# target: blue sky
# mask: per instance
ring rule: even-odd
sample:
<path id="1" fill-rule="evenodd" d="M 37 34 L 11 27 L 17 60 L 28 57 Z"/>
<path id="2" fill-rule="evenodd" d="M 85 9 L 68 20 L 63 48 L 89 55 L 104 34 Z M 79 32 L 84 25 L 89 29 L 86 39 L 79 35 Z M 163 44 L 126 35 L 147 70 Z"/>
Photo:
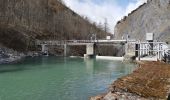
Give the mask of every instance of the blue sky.
<path id="1" fill-rule="evenodd" d="M 123 17 L 128 15 L 128 13 L 129 13 L 148 0 L 63 0 L 67 6 L 77 13 L 81 15 L 81 16 L 88 17 L 92 22 L 96 22 L 97 24 L 101 23 L 103 24 L 106 18 L 108 22 L 108 26 L 109 28 L 111 33 L 114 33 L 114 27 L 117 22 L 118 21 L 122 19 Z"/>
<path id="2" fill-rule="evenodd" d="M 117 4 L 118 4 L 123 7 L 127 6 L 130 2 L 137 2 L 133 0 L 116 0 Z M 107 0 L 92 0 L 92 2 L 93 2 L 100 5 L 101 4 L 104 2 L 107 2 Z M 87 0 L 78 0 L 81 2 L 85 2 Z"/>
<path id="3" fill-rule="evenodd" d="M 131 2 L 134 2 L 134 0 L 115 0 L 117 1 L 119 5 L 124 6 L 122 7 L 129 6 L 127 5 Z"/>
<path id="4" fill-rule="evenodd" d="M 131 2 L 134 2 L 134 0 L 116 0 L 116 2 L 120 5 L 124 7 L 128 5 L 130 1 Z M 108 0 L 93 0 L 93 2 L 95 2 L 99 4 L 103 3 L 104 2 Z"/>

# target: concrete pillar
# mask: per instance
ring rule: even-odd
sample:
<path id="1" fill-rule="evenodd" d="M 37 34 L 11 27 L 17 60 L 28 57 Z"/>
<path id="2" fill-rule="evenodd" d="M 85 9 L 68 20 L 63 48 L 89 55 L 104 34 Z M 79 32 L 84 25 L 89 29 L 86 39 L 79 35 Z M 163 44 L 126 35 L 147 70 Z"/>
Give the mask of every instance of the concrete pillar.
<path id="1" fill-rule="evenodd" d="M 44 55 L 48 55 L 48 48 L 46 44 L 42 44 L 41 47 L 42 48 L 41 51 Z"/>
<path id="2" fill-rule="evenodd" d="M 48 49 L 46 45 L 47 44 L 42 44 L 41 47 L 42 47 L 41 52 L 44 53 L 48 51 Z"/>
<path id="3" fill-rule="evenodd" d="M 67 44 L 64 44 L 64 55 L 66 58 L 67 54 Z"/>
<path id="4" fill-rule="evenodd" d="M 94 43 L 90 43 L 86 45 L 86 54 L 83 56 L 86 58 L 93 58 L 95 56 L 94 49 Z"/>
<path id="5" fill-rule="evenodd" d="M 90 55 L 94 55 L 94 43 L 90 43 L 86 45 L 86 54 Z"/>
<path id="6" fill-rule="evenodd" d="M 138 53 L 138 61 L 142 60 L 141 59 L 140 57 L 141 55 L 141 46 L 140 48 L 141 44 L 139 42 Z"/>
<path id="7" fill-rule="evenodd" d="M 129 51 L 128 53 L 128 43 L 126 43 L 125 46 L 125 55 L 128 55 Z"/>
<path id="8" fill-rule="evenodd" d="M 139 47 L 141 48 L 139 48 L 140 52 L 141 53 L 139 53 L 141 57 L 142 53 L 142 44 L 141 42 Z"/>
<path id="9" fill-rule="evenodd" d="M 158 55 L 157 59 L 160 60 L 160 44 L 158 43 L 157 51 L 157 55 Z"/>
<path id="10" fill-rule="evenodd" d="M 139 43 L 136 43 L 135 46 L 135 56 L 138 57 L 139 55 Z"/>

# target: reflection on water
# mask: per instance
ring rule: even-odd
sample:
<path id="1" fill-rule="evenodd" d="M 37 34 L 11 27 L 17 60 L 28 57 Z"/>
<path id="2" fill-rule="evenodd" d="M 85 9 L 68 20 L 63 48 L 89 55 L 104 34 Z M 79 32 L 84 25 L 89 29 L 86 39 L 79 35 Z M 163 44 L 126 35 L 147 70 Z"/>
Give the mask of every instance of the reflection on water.
<path id="1" fill-rule="evenodd" d="M 50 57 L 40 57 L 42 58 L 36 57 L 38 58 L 28 58 L 26 59 L 22 62 L 16 64 L 0 65 L 0 98 L 3 100 L 86 100 L 91 96 L 102 93 L 106 91 L 108 86 L 112 83 L 112 81 L 133 71 L 135 65 L 131 64 L 124 64 L 120 62 L 109 61 L 105 60 L 86 59 L 76 58 L 72 58 Z"/>

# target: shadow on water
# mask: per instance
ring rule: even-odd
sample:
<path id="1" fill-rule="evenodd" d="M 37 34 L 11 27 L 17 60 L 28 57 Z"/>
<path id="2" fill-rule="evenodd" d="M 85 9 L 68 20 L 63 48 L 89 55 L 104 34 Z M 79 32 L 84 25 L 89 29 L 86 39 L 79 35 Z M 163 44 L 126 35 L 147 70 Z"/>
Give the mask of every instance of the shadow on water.
<path id="1" fill-rule="evenodd" d="M 0 74 L 5 73 L 10 73 L 8 72 L 12 73 L 10 72 L 16 72 L 24 70 L 23 68 L 15 68 L 10 67 L 6 68 L 0 68 Z"/>
<path id="2" fill-rule="evenodd" d="M 25 70 L 25 68 L 21 66 L 20 67 L 21 62 L 17 62 L 17 63 L 3 64 L 0 65 L 0 74 L 6 73 L 17 72 Z"/>
<path id="3" fill-rule="evenodd" d="M 35 58 L 28 58 L 30 57 L 26 58 L 18 62 L 6 64 L 0 64 L 0 74 L 7 73 L 17 72 L 26 70 L 30 70 L 30 67 L 34 67 L 31 65 L 36 64 L 41 64 L 42 62 L 42 58 L 39 57 Z"/>

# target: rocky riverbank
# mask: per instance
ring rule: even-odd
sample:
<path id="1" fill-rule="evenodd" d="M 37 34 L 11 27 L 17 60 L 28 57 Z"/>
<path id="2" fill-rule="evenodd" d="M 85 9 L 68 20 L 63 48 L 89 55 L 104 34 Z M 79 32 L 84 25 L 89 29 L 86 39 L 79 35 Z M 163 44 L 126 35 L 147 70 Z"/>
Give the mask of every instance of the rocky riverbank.
<path id="1" fill-rule="evenodd" d="M 165 100 L 168 98 L 170 91 L 170 65 L 162 62 L 143 62 L 139 64 L 139 66 L 133 73 L 118 79 L 110 86 L 109 91 L 108 93 L 104 95 L 100 95 L 95 97 L 92 97 L 91 100 L 131 100 Z"/>
<path id="2" fill-rule="evenodd" d="M 26 57 L 30 57 L 39 56 L 42 54 L 35 52 L 27 52 L 25 53 L 16 51 L 12 49 L 7 48 L 3 46 L 0 46 L 0 64 L 14 63 L 19 61 L 25 58 Z"/>
<path id="3" fill-rule="evenodd" d="M 11 49 L 10 49 L 3 47 L 1 48 L 0 49 L 0 64 L 11 63 L 12 62 L 16 62 L 20 60 L 25 57 L 25 54 L 21 53 L 18 52 Z"/>

